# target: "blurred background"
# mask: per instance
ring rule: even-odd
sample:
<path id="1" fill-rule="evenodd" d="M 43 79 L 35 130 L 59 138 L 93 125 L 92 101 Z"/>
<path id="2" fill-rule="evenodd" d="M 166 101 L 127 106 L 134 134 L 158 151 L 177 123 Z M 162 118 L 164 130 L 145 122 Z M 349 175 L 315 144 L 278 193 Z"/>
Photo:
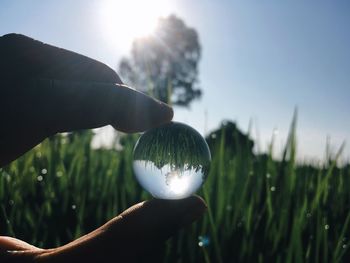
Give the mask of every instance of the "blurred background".
<path id="1" fill-rule="evenodd" d="M 324 157 L 325 147 L 328 135 L 334 152 L 343 141 L 350 139 L 349 99 L 350 57 L 348 50 L 350 39 L 348 27 L 349 23 L 349 4 L 344 1 L 333 3 L 326 1 L 286 1 L 282 3 L 275 1 L 208 1 L 155 0 L 147 1 L 44 1 L 27 2 L 6 0 L 1 2 L 0 13 L 0 35 L 16 31 L 47 43 L 77 52 L 104 62 L 118 72 L 127 84 L 135 86 L 119 71 L 121 59 L 131 57 L 132 45 L 136 38 L 154 34 L 159 16 L 165 18 L 173 14 L 188 27 L 196 31 L 200 48 L 200 57 L 196 63 L 197 76 L 195 85 L 201 92 L 201 96 L 196 96 L 184 107 L 175 107 L 175 120 L 186 122 L 204 134 L 219 127 L 222 120 L 233 120 L 241 130 L 246 131 L 252 126 L 252 136 L 259 141 L 260 148 L 265 151 L 273 133 L 276 137 L 277 154 L 285 143 L 294 108 L 298 107 L 298 159 L 318 159 Z M 96 143 L 108 143 L 113 130 L 105 129 Z M 344 158 L 349 159 L 350 148 L 346 146 Z M 175 52 L 174 47 L 169 47 L 168 53 Z M 140 84 L 137 89 L 149 89 Z"/>
<path id="2" fill-rule="evenodd" d="M 345 1 L 266 1 L 152 0 L 30 1 L 2 0 L 0 4 L 0 35 L 15 32 L 99 60 L 115 70 L 126 84 L 172 105 L 175 112 L 174 120 L 185 122 L 199 131 L 206 139 L 210 147 L 213 159 L 207 182 L 199 193 L 209 203 L 209 212 L 203 219 L 168 242 L 165 262 L 346 262 L 349 258 L 348 245 L 350 217 L 350 148 L 344 144 L 350 140 L 350 51 L 350 4 Z M 97 227 L 131 205 L 150 196 L 139 187 L 133 176 L 132 165 L 132 150 L 138 135 L 124 135 L 116 132 L 109 126 L 92 131 L 53 136 L 5 168 L 0 169 L 0 234 L 15 236 L 39 246 L 47 247 L 61 245 Z"/>

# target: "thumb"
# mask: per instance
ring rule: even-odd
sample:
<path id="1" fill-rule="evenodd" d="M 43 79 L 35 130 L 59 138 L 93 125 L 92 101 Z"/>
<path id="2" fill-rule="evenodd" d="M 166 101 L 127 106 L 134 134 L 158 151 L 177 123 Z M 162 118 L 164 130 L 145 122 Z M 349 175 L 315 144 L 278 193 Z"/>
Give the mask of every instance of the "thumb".
<path id="1" fill-rule="evenodd" d="M 206 210 L 206 205 L 200 197 L 196 196 L 193 196 L 185 199 L 175 200 L 167 200 L 155 199 L 137 204 L 123 212 L 120 216 L 109 222 L 104 226 L 113 233 L 116 232 L 119 236 L 124 235 L 127 239 L 132 238 L 136 238 L 141 241 L 144 240 L 164 241 L 171 236 L 181 228 L 191 223 L 203 215 Z"/>
<path id="2" fill-rule="evenodd" d="M 152 260 L 158 259 L 165 241 L 180 229 L 201 217 L 206 210 L 206 205 L 202 199 L 196 196 L 193 196 L 188 198 L 180 200 L 159 200 L 155 199 L 137 204 L 128 209 L 101 227 L 90 233 L 62 247 L 40 254 L 37 258 L 38 261 L 61 262 L 110 262 L 110 258 L 122 262 L 144 262 L 145 258 Z"/>

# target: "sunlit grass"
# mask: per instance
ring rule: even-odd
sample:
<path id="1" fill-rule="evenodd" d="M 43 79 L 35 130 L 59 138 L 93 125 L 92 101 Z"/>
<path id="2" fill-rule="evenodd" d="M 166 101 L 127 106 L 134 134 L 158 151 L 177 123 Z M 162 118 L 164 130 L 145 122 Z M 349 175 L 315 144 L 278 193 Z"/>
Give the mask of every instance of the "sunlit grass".
<path id="1" fill-rule="evenodd" d="M 243 144 L 238 154 L 233 156 L 229 153 L 223 137 L 216 145 L 212 153 L 212 161 L 207 181 L 199 194 L 204 197 L 209 206 L 209 211 L 202 220 L 181 232 L 167 243 L 166 262 L 347 262 L 350 257 L 348 249 L 350 234 L 350 166 L 338 167 L 336 161 L 340 153 L 321 167 L 316 168 L 306 164 L 301 166 L 296 164 L 295 137 L 295 128 L 296 120 L 294 118 L 282 160 L 277 162 L 272 159 L 272 150 L 266 155 L 252 156 Z M 122 151 L 110 150 L 95 150 L 90 148 L 91 132 L 80 134 L 74 134 L 68 137 L 56 136 L 47 140 L 21 158 L 0 171 L 0 234 L 14 236 L 39 246 L 48 247 L 63 244 L 99 226 L 131 205 L 150 197 L 139 186 L 133 177 L 132 168 L 132 155 L 135 139 L 125 140 L 126 144 Z"/>

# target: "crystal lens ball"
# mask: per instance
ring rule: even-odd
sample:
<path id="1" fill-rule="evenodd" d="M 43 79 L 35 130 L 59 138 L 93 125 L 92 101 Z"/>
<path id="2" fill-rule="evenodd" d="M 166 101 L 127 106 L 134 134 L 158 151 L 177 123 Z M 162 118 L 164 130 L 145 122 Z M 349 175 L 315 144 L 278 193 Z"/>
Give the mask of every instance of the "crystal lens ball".
<path id="1" fill-rule="evenodd" d="M 154 197 L 161 199 L 180 199 L 188 197 L 198 190 L 205 180 L 208 174 L 209 166 L 211 160 L 211 156 L 209 148 L 203 137 L 193 128 L 185 124 L 177 122 L 171 122 L 146 131 L 138 140 L 135 146 L 133 154 L 134 154 L 133 167 L 134 173 L 140 185 Z"/>

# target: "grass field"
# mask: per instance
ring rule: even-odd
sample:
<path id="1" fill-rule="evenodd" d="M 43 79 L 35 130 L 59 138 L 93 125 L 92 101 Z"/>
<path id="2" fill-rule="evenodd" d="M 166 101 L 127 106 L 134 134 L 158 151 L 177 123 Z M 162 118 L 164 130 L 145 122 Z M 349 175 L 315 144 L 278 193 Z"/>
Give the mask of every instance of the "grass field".
<path id="1" fill-rule="evenodd" d="M 266 155 L 252 156 L 242 147 L 237 155 L 230 155 L 226 149 L 224 139 L 219 140 L 212 154 L 212 162 L 208 178 L 204 186 L 198 194 L 204 197 L 209 206 L 209 212 L 199 221 L 170 240 L 167 245 L 166 262 L 328 262 L 350 262 L 350 166 L 337 167 L 336 157 L 317 168 L 306 164 L 296 165 L 295 140 L 295 125 L 293 121 L 289 138 L 281 161 L 274 161 L 271 157 L 271 152 Z M 0 170 L 0 234 L 13 236 L 42 247 L 58 246 L 94 229 L 129 206 L 142 200 L 150 198 L 139 186 L 133 177 L 132 166 L 132 150 L 136 135 L 128 140 L 122 151 L 97 149 L 91 149 L 90 144 L 92 137 L 91 132 L 74 133 L 68 137 L 58 136 L 52 137 L 8 166 Z"/>

